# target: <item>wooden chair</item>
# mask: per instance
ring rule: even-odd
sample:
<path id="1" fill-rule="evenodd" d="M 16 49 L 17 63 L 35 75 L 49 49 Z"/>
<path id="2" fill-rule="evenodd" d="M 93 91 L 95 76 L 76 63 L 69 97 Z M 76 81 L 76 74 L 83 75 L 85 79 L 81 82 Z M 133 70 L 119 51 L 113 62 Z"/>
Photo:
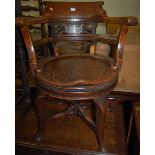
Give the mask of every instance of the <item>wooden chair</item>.
<path id="1" fill-rule="evenodd" d="M 65 12 L 49 7 L 52 13 L 47 13 L 37 18 L 20 17 L 16 18 L 16 26 L 20 27 L 27 49 L 29 57 L 29 62 L 33 75 L 36 79 L 37 91 L 35 103 L 36 108 L 36 112 L 38 120 L 38 129 L 36 135 L 36 140 L 39 141 L 43 138 L 44 133 L 47 119 L 45 112 L 45 104 L 46 98 L 51 98 L 53 97 L 61 99 L 65 99 L 74 102 L 69 102 L 69 106 L 66 110 L 61 113 L 50 116 L 54 118 L 65 115 L 73 113 L 81 117 L 92 129 L 96 135 L 99 146 L 99 151 L 105 152 L 104 133 L 104 120 L 106 115 L 108 94 L 116 87 L 118 79 L 119 73 L 123 60 L 123 50 L 126 37 L 128 29 L 128 26 L 133 26 L 137 24 L 137 18 L 133 17 L 107 17 L 105 13 L 102 9 L 102 5 L 97 5 L 94 3 L 83 3 L 83 9 L 79 10 L 77 8 L 79 4 L 73 2 L 71 3 L 65 3 L 64 8 L 66 9 Z M 54 22 L 52 23 L 58 22 L 73 23 L 84 22 L 82 23 L 94 22 L 98 23 L 99 22 L 109 24 L 121 24 L 120 34 L 115 38 L 108 38 L 103 35 L 89 34 L 77 34 L 59 35 L 48 37 L 35 41 L 32 40 L 31 35 L 29 30 L 29 26 L 36 24 L 46 24 Z M 70 41 L 94 41 L 90 48 L 90 53 L 79 53 L 73 54 L 59 55 L 59 50 L 55 47 L 55 57 L 45 57 L 39 60 L 36 58 L 35 49 L 36 44 L 48 44 L 49 42 L 62 41 Z M 105 56 L 100 56 L 96 54 L 95 47 L 95 43 L 97 40 L 104 43 L 115 47 L 115 52 L 112 58 Z M 93 99 L 95 103 L 96 110 L 95 121 L 84 114 L 85 105 L 80 105 L 80 100 L 86 100 L 88 99 Z M 96 6 L 97 7 L 87 7 L 90 6 Z M 54 5 L 60 4 L 59 2 Z M 83 12 L 84 9 L 87 12 Z"/>

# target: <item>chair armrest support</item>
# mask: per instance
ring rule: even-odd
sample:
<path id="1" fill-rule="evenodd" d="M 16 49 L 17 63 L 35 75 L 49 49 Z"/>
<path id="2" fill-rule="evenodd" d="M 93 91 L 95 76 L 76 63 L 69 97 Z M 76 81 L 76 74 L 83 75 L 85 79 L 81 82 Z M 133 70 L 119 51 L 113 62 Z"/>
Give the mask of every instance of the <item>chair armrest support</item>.
<path id="1" fill-rule="evenodd" d="M 37 67 L 37 62 L 35 50 L 33 45 L 32 40 L 28 27 L 24 26 L 20 28 L 22 33 L 25 44 L 28 52 L 29 59 L 29 63 L 31 70 L 34 76 L 35 70 Z"/>
<path id="2" fill-rule="evenodd" d="M 138 19 L 135 17 L 105 17 L 105 23 L 108 24 L 119 24 L 121 26 L 117 42 L 117 45 L 115 51 L 115 55 L 114 60 L 115 58 L 116 65 L 119 69 L 120 71 L 122 66 L 123 60 L 123 55 L 124 47 L 129 26 L 136 26 L 138 23 Z"/>
<path id="3" fill-rule="evenodd" d="M 15 22 L 15 24 L 17 27 L 28 26 L 32 25 L 37 24 L 39 23 L 40 17 L 16 17 Z"/>
<path id="4" fill-rule="evenodd" d="M 128 26 L 127 25 L 123 25 L 121 28 L 118 39 L 118 43 L 116 48 L 116 52 L 115 59 L 116 65 L 119 69 L 120 71 L 122 66 L 123 60 L 123 55 L 124 47 L 125 43 L 128 30 Z"/>
<path id="5" fill-rule="evenodd" d="M 47 23 L 53 20 L 52 17 L 52 15 L 46 14 L 48 15 L 44 15 L 39 17 L 16 17 L 15 22 L 16 26 L 20 27 L 24 26 L 28 26 L 38 24 L 42 24 Z"/>

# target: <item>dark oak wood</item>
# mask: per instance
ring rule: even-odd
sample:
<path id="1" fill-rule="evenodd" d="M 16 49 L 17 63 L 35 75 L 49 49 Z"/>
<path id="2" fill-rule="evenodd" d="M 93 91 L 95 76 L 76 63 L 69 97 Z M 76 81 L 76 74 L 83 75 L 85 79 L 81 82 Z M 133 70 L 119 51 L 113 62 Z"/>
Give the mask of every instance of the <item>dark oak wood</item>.
<path id="1" fill-rule="evenodd" d="M 89 155 L 104 154 L 97 151 L 98 147 L 95 135 L 92 131 L 80 118 L 76 117 L 72 114 L 64 117 L 52 119 L 48 120 L 51 125 L 48 125 L 45 134 L 44 140 L 40 141 L 41 142 L 36 142 L 32 136 L 35 134 L 37 123 L 37 119 L 36 119 L 34 110 L 31 108 L 28 113 L 26 111 L 24 103 L 21 106 L 16 108 L 16 145 L 21 148 L 22 154 L 36 154 L 40 155 L 42 153 L 46 151 L 51 155 L 56 154 L 69 155 L 73 154 L 80 155 Z M 104 153 L 107 155 L 114 155 L 118 154 L 123 155 L 125 150 L 125 143 L 123 140 L 124 135 L 123 120 L 122 113 L 123 115 L 122 107 L 121 105 L 113 104 L 111 108 L 111 111 L 107 111 L 105 122 L 105 131 L 104 129 L 105 137 L 105 143 L 107 148 L 110 153 Z M 49 100 L 48 101 L 46 97 L 46 108 L 49 112 L 56 113 L 63 110 L 66 106 L 64 101 L 59 100 L 55 99 Z M 86 109 L 86 114 L 91 118 L 91 113 L 90 109 Z M 16 148 L 17 155 L 20 150 Z M 21 115 L 24 110 L 25 116 Z M 90 101 L 85 103 L 90 103 L 94 101 Z M 41 151 L 39 154 L 39 150 Z"/>
<path id="2" fill-rule="evenodd" d="M 15 32 L 15 37 L 16 35 L 15 42 L 15 62 L 16 60 L 15 64 L 16 66 L 15 65 L 16 70 L 15 72 L 17 79 L 21 80 L 22 86 L 19 88 L 21 89 L 20 92 L 23 92 L 19 94 L 21 95 L 17 95 L 16 98 L 16 104 L 20 103 L 23 98 L 27 99 L 28 102 L 30 102 L 30 90 L 28 86 L 27 74 L 26 61 L 26 50 L 22 36 L 22 35 L 19 28 L 16 27 Z M 21 2 L 20 0 L 16 0 L 15 3 L 16 7 L 15 12 L 15 16 L 18 17 L 22 15 Z M 17 86 L 16 89 L 17 91 Z"/>
<path id="3" fill-rule="evenodd" d="M 77 2 L 48 2 L 46 1 L 44 2 L 45 6 L 44 13 L 42 14 L 52 14 L 53 18 L 57 20 L 57 22 L 60 21 L 81 21 L 79 22 L 88 20 L 88 22 L 92 21 L 96 21 L 101 17 L 99 16 L 103 17 L 106 16 L 106 11 L 102 9 L 102 4 L 103 6 L 104 2 L 85 2 L 81 3 Z M 57 11 L 58 10 L 60 11 Z"/>
<path id="4" fill-rule="evenodd" d="M 35 24 L 45 23 L 52 22 L 60 22 L 58 21 L 64 22 L 62 21 L 67 22 L 78 22 L 78 19 L 77 21 L 74 19 L 70 18 L 66 19 L 60 18 L 61 19 L 53 18 L 54 17 L 50 14 L 46 14 L 39 17 L 34 18 L 36 17 L 29 18 L 31 17 L 24 17 L 16 18 L 16 26 L 27 26 Z M 94 21 L 93 20 L 97 22 L 102 22 L 112 24 L 117 24 L 129 26 L 136 26 L 138 23 L 138 19 L 135 17 L 103 17 L 102 16 L 101 21 L 97 19 L 94 19 L 84 18 L 79 22 L 89 22 L 90 20 Z"/>
<path id="5" fill-rule="evenodd" d="M 140 127 L 140 101 L 134 101 L 132 102 L 131 103 L 131 107 L 129 119 L 129 125 L 127 133 L 126 143 L 127 147 L 127 154 L 132 154 L 130 153 L 136 154 L 140 154 Z M 131 150 L 132 148 L 133 150 L 133 151 Z"/>
<path id="6" fill-rule="evenodd" d="M 105 16 L 106 14 L 105 10 L 102 9 L 103 2 L 88 2 L 84 3 L 74 2 L 49 2 L 45 1 L 43 2 L 44 6 L 43 14 L 50 14 L 54 17 L 53 18 L 57 20 L 57 22 L 52 22 L 49 24 L 48 25 L 48 35 L 49 37 L 64 34 L 68 36 L 70 33 L 73 34 L 96 34 L 97 22 L 93 20 L 92 19 L 96 18 L 100 15 Z M 81 44 L 81 48 L 83 52 L 87 52 L 87 48 L 89 48 L 90 44 L 88 46 L 88 42 L 84 41 L 82 41 Z M 53 50 L 56 54 L 54 47 L 54 42 L 50 43 L 49 43 L 51 47 L 50 46 L 51 50 L 53 46 Z M 87 22 L 83 22 L 81 21 L 85 18 L 89 19 L 89 21 Z M 75 21 L 71 22 L 67 22 L 65 21 L 69 20 L 72 19 Z"/>
<path id="7" fill-rule="evenodd" d="M 106 151 L 104 141 L 104 122 L 107 109 L 107 103 L 106 101 L 110 92 L 114 89 L 117 84 L 119 73 L 122 64 L 123 54 L 123 50 L 128 29 L 128 26 L 132 25 L 133 26 L 137 24 L 137 19 L 134 17 L 107 17 L 105 12 L 102 8 L 102 3 L 78 3 L 74 2 L 68 3 L 50 3 L 46 2 L 46 6 L 43 15 L 37 18 L 25 18 L 27 17 L 16 18 L 16 25 L 20 27 L 28 51 L 30 68 L 36 80 L 37 88 L 37 94 L 35 102 L 38 121 L 38 127 L 36 140 L 40 141 L 42 139 L 46 123 L 46 115 L 44 110 L 45 102 L 45 98 L 51 98 L 55 97 L 60 99 L 64 99 L 74 101 L 65 111 L 59 114 L 52 115 L 52 118 L 56 118 L 68 114 L 72 114 L 80 116 L 93 130 L 96 135 L 98 143 L 98 149 L 103 155 Z M 59 35 L 46 38 L 46 37 L 39 41 L 43 43 L 50 42 L 55 40 L 78 41 L 80 40 L 85 41 L 93 41 L 88 54 L 73 54 L 59 55 L 59 49 L 55 48 L 55 57 L 51 58 L 49 57 L 38 60 L 34 50 L 37 43 L 33 43 L 29 30 L 29 26 L 36 24 L 56 23 L 54 22 L 76 23 L 94 22 L 113 23 L 121 25 L 120 34 L 114 39 L 104 38 L 104 36 L 99 36 L 95 34 L 63 35 Z M 95 52 L 95 44 L 98 40 L 116 47 L 115 53 L 113 59 L 109 57 L 97 56 Z M 95 122 L 84 114 L 84 110 L 86 107 L 79 102 L 82 100 L 87 100 L 92 98 L 95 102 L 96 108 L 96 118 Z M 56 11 L 59 7 L 60 11 Z M 80 6 L 84 6 L 81 9 Z"/>
<path id="8" fill-rule="evenodd" d="M 136 126 L 137 133 L 138 135 L 138 140 L 140 144 L 140 102 L 133 102 L 133 103 L 132 107 L 133 105 L 132 109 L 133 107 L 133 112 Z"/>
<path id="9" fill-rule="evenodd" d="M 99 150 L 103 152 L 108 152 L 105 150 L 104 137 L 104 133 L 105 119 L 107 110 L 107 106 L 106 95 L 104 97 L 96 98 L 94 100 L 96 104 L 96 136 L 98 140 L 99 146 Z"/>
<path id="10" fill-rule="evenodd" d="M 43 4 L 42 0 L 37 0 L 38 2 L 38 6 L 34 7 L 33 5 L 32 7 L 30 3 L 28 6 L 28 2 L 26 6 L 21 6 L 21 12 L 23 11 L 28 12 L 33 11 L 37 13 L 38 11 L 39 15 L 42 15 L 43 13 Z M 45 26 L 46 25 L 42 24 L 40 25 L 38 26 L 40 27 L 34 26 L 30 26 L 30 29 L 35 30 L 33 31 L 38 30 L 41 32 L 41 37 L 44 38 L 46 37 L 46 31 Z M 38 55 L 41 56 L 47 56 L 48 54 L 48 50 L 46 45 L 43 45 L 42 48 L 39 47 L 41 46 L 37 47 L 41 49 L 41 50 L 40 51 L 42 52 L 38 52 Z M 24 17 L 30 17 L 35 18 L 34 16 L 22 15 Z"/>
<path id="11" fill-rule="evenodd" d="M 60 55 L 62 56 L 47 59 L 40 61 L 37 69 L 36 78 L 39 78 L 43 83 L 43 80 L 46 84 L 57 87 L 58 86 L 62 88 L 62 87 L 71 86 L 85 85 L 85 87 L 90 85 L 101 85 L 104 83 L 109 82 L 109 83 L 118 76 L 118 70 L 113 67 L 115 67 L 114 62 L 110 58 L 102 56 L 95 56 L 87 54 L 69 54 L 65 55 Z M 71 76 L 70 72 L 71 73 L 73 74 Z"/>
<path id="12" fill-rule="evenodd" d="M 37 117 L 38 119 L 38 130 L 35 136 L 36 141 L 40 141 L 42 140 L 42 136 L 43 136 L 46 125 L 47 117 L 45 113 L 45 103 L 46 95 L 42 94 L 38 95 L 37 94 L 35 104 Z"/>
<path id="13" fill-rule="evenodd" d="M 95 36 L 91 34 L 84 35 L 80 34 L 73 34 L 75 35 L 68 34 L 66 38 L 66 35 L 60 35 L 49 37 L 48 37 L 45 39 L 35 40 L 34 43 L 36 45 L 41 44 L 45 44 L 51 41 L 70 41 L 68 40 L 77 41 L 92 41 L 90 40 L 96 41 L 100 41 L 107 44 L 112 45 L 117 45 L 117 38 L 106 35 L 95 35 Z"/>
<path id="14" fill-rule="evenodd" d="M 138 93 L 127 92 L 117 91 L 112 91 L 109 95 L 109 99 L 116 100 L 122 100 L 126 101 L 124 100 L 135 101 L 139 101 L 140 97 L 140 94 Z"/>
<path id="15" fill-rule="evenodd" d="M 105 22 L 106 24 L 110 23 L 114 23 L 122 25 L 119 35 L 117 39 L 117 44 L 115 53 L 115 57 L 116 65 L 120 67 L 121 68 L 123 53 L 124 46 L 125 40 L 127 34 L 128 28 L 128 26 L 133 26 L 137 24 L 137 19 L 134 17 L 105 17 L 101 20 L 103 21 L 97 20 L 100 22 Z M 28 26 L 35 24 L 51 22 L 59 22 L 59 19 L 57 19 L 53 18 L 53 16 L 49 14 L 46 14 L 41 17 L 37 18 L 28 18 L 24 17 L 18 18 L 16 20 L 16 25 L 18 26 L 22 26 L 25 31 L 28 31 Z M 64 21 L 62 20 L 70 21 L 68 22 L 73 22 L 72 18 L 65 19 L 61 18 L 60 17 L 62 23 Z M 85 19 L 81 20 L 86 22 L 91 19 L 83 18 Z M 92 40 L 95 40 L 95 37 L 93 37 Z M 64 38 L 69 38 L 66 36 L 64 36 Z M 87 37 L 89 41 L 89 36 L 87 36 Z M 103 35 L 103 40 L 105 40 Z M 71 37 L 70 39 L 72 39 Z M 109 39 L 110 41 L 110 38 Z"/>

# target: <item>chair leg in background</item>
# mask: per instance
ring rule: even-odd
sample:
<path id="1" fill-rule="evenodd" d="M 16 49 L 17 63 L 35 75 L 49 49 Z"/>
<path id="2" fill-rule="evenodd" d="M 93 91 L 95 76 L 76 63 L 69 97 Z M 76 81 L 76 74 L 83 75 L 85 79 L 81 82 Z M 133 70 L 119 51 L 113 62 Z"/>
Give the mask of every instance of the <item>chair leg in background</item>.
<path id="1" fill-rule="evenodd" d="M 105 118 L 108 106 L 107 105 L 106 98 L 98 98 L 93 101 L 95 101 L 96 109 L 96 135 L 99 146 L 99 151 L 106 152 L 104 140 L 104 134 Z"/>

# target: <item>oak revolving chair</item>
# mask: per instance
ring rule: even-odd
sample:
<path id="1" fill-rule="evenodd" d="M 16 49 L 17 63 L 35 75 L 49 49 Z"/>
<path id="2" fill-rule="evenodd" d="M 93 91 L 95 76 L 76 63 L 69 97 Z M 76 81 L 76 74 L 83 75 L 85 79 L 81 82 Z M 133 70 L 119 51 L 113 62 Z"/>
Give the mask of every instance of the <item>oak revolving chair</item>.
<path id="1" fill-rule="evenodd" d="M 123 54 L 123 49 L 129 25 L 133 26 L 137 24 L 137 19 L 133 17 L 109 17 L 105 16 L 105 14 L 98 16 L 94 13 L 88 19 L 88 16 L 75 16 L 75 18 L 59 18 L 59 15 L 56 19 L 52 14 L 44 14 L 43 16 L 35 18 L 27 17 L 20 17 L 16 18 L 16 26 L 20 27 L 28 52 L 29 60 L 30 67 L 36 82 L 36 87 L 37 91 L 35 103 L 36 108 L 36 112 L 38 120 L 38 127 L 36 135 L 36 140 L 39 141 L 43 138 L 43 136 L 45 129 L 47 117 L 45 113 L 45 102 L 47 97 L 63 99 L 70 101 L 70 105 L 67 110 L 59 114 L 54 115 L 51 117 L 58 117 L 71 112 L 72 111 L 83 119 L 91 128 L 94 132 L 96 136 L 98 143 L 99 147 L 99 151 L 105 152 L 104 133 L 104 121 L 107 109 L 107 101 L 108 95 L 116 86 L 118 81 L 119 73 L 121 69 Z M 59 35 L 45 38 L 37 41 L 33 41 L 29 30 L 29 26 L 36 24 L 45 24 L 59 21 L 66 22 L 76 22 L 80 21 L 85 22 L 89 22 L 90 20 L 95 22 L 99 22 L 109 24 L 120 24 L 121 26 L 120 31 L 117 37 L 112 39 L 103 37 L 104 35 L 89 34 L 65 35 Z M 37 58 L 35 48 L 36 44 L 47 44 L 50 42 L 61 41 L 92 41 L 93 44 L 90 47 L 90 53 L 82 53 L 59 55 L 59 50 L 55 47 L 55 56 L 51 57 L 44 57 L 39 60 Z M 95 51 L 95 46 L 97 41 L 99 41 L 109 45 L 115 47 L 113 57 L 103 56 L 97 55 Z M 93 99 L 95 104 L 96 110 L 95 121 L 85 116 L 84 111 L 83 105 L 80 104 L 79 100 L 86 100 L 89 99 Z"/>

